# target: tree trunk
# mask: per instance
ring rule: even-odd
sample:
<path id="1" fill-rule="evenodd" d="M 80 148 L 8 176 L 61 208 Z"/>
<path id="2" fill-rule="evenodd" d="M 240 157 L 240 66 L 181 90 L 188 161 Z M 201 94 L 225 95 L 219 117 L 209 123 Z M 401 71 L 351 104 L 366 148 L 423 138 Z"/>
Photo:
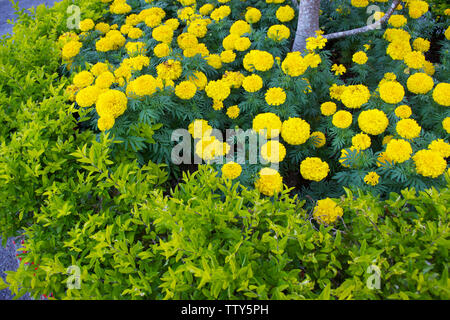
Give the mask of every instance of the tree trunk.
<path id="1" fill-rule="evenodd" d="M 315 36 L 315 31 L 319 30 L 319 22 L 320 0 L 301 0 L 299 6 L 299 13 L 296 34 L 293 46 L 292 51 L 301 51 L 305 50 L 306 46 L 306 39 L 310 37 Z"/>

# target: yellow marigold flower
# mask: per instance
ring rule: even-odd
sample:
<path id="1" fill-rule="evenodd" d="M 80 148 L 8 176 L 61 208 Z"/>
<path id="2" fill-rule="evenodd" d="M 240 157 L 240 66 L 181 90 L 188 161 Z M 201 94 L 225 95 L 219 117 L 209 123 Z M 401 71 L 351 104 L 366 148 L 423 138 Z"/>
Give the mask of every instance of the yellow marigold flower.
<path id="1" fill-rule="evenodd" d="M 446 30 L 444 34 L 447 40 L 450 40 L 450 25 Z"/>
<path id="2" fill-rule="evenodd" d="M 401 105 L 396 108 L 395 111 L 394 110 L 396 116 L 402 119 L 406 119 L 410 117 L 412 115 L 412 111 L 410 107 L 407 105 Z"/>
<path id="3" fill-rule="evenodd" d="M 311 133 L 310 138 L 311 138 L 313 143 L 316 148 L 320 148 L 324 146 L 326 142 L 326 138 L 324 133 L 319 131 L 316 131 Z"/>
<path id="4" fill-rule="evenodd" d="M 448 133 L 450 133 L 450 117 L 446 117 L 442 122 L 442 126 L 444 130 Z"/>
<path id="5" fill-rule="evenodd" d="M 223 156 L 229 152 L 230 146 L 226 143 L 221 142 L 213 136 L 206 136 L 206 135 L 201 138 L 201 140 L 197 142 L 195 151 L 198 156 L 204 160 L 209 161 L 214 159 L 214 158 Z"/>
<path id="6" fill-rule="evenodd" d="M 115 82 L 115 78 L 114 74 L 108 71 L 104 72 L 98 76 L 95 82 L 95 85 L 103 89 L 109 89 L 111 85 Z"/>
<path id="7" fill-rule="evenodd" d="M 450 83 L 446 83 L 442 82 L 437 85 L 433 91 L 432 98 L 433 96 L 434 101 L 440 105 L 448 107 L 450 106 Z"/>
<path id="8" fill-rule="evenodd" d="M 230 94 L 230 88 L 225 81 L 221 80 L 217 80 L 215 81 L 211 81 L 206 85 L 205 90 L 206 93 L 208 97 L 212 98 L 213 100 L 222 101 L 226 99 Z"/>
<path id="9" fill-rule="evenodd" d="M 104 116 L 99 118 L 97 124 L 98 127 L 100 131 L 105 131 L 110 129 L 114 126 L 115 122 L 115 118 L 111 115 L 104 115 Z"/>
<path id="10" fill-rule="evenodd" d="M 261 113 L 254 117 L 252 127 L 254 131 L 268 139 L 278 137 L 280 133 L 282 127 L 282 123 L 280 119 L 276 114 L 272 113 Z"/>
<path id="11" fill-rule="evenodd" d="M 386 145 L 390 141 L 393 139 L 393 135 L 387 135 L 383 138 L 382 143 L 382 145 Z"/>
<path id="12" fill-rule="evenodd" d="M 406 55 L 412 51 L 409 41 L 405 40 L 395 40 L 389 44 L 386 50 L 386 53 L 394 60 L 403 60 Z"/>
<path id="13" fill-rule="evenodd" d="M 103 73 L 109 70 L 108 65 L 105 63 L 99 62 L 97 63 L 91 67 L 90 71 L 92 75 L 97 76 L 98 76 Z"/>
<path id="14" fill-rule="evenodd" d="M 322 114 L 326 116 L 330 116 L 334 114 L 336 111 L 337 107 L 335 103 L 333 102 L 324 102 L 323 104 L 322 102 L 320 109 Z"/>
<path id="15" fill-rule="evenodd" d="M 267 37 L 275 41 L 281 41 L 290 37 L 290 29 L 283 25 L 273 25 L 268 29 L 267 33 Z"/>
<path id="16" fill-rule="evenodd" d="M 403 119 L 397 122 L 396 129 L 397 133 L 403 138 L 410 140 L 419 137 L 421 130 L 421 128 L 415 120 L 411 119 Z"/>
<path id="17" fill-rule="evenodd" d="M 434 63 L 428 62 L 430 61 L 425 61 L 424 64 L 423 69 L 427 75 L 432 76 L 433 76 L 435 72 L 435 68 L 433 64 Z"/>
<path id="18" fill-rule="evenodd" d="M 77 104 L 81 107 L 89 107 L 95 104 L 98 98 L 98 97 L 102 92 L 102 91 L 99 87 L 93 86 L 89 86 L 85 88 L 84 88 L 77 92 L 76 99 Z"/>
<path id="19" fill-rule="evenodd" d="M 76 56 L 79 53 L 82 46 L 82 44 L 80 41 L 76 40 L 72 40 L 65 44 L 62 50 L 62 58 L 65 60 L 69 60 Z"/>
<path id="20" fill-rule="evenodd" d="M 341 97 L 343 93 L 346 88 L 346 86 L 344 85 L 340 86 L 336 84 L 334 84 L 329 88 L 330 96 L 331 98 L 340 101 L 341 99 Z"/>
<path id="21" fill-rule="evenodd" d="M 210 15 L 211 19 L 217 22 L 223 19 L 228 16 L 231 12 L 231 10 L 229 6 L 221 6 L 218 8 L 213 10 Z"/>
<path id="22" fill-rule="evenodd" d="M 156 57 L 160 58 L 165 57 L 169 55 L 171 50 L 170 49 L 169 45 L 165 43 L 159 43 L 154 47 L 153 51 Z"/>
<path id="23" fill-rule="evenodd" d="M 430 41 L 427 40 L 419 37 L 413 41 L 413 48 L 418 51 L 421 52 L 427 52 L 430 48 Z"/>
<path id="24" fill-rule="evenodd" d="M 283 72 L 288 75 L 292 77 L 296 77 L 302 75 L 307 69 L 308 65 L 304 60 L 300 52 L 289 52 L 286 56 L 281 65 Z"/>
<path id="25" fill-rule="evenodd" d="M 404 97 L 405 93 L 403 86 L 398 82 L 396 81 L 387 81 L 380 84 L 379 87 L 380 98 L 387 103 L 392 104 L 396 104 L 402 101 Z"/>
<path id="26" fill-rule="evenodd" d="M 324 48 L 327 42 L 327 39 L 323 37 L 320 34 L 315 37 L 310 37 L 306 39 L 306 49 L 309 51 L 313 51 L 316 49 L 320 49 Z"/>
<path id="27" fill-rule="evenodd" d="M 238 71 L 227 71 L 223 74 L 222 79 L 222 80 L 226 82 L 229 86 L 236 89 L 241 87 L 245 78 L 245 76 L 241 73 Z"/>
<path id="28" fill-rule="evenodd" d="M 199 38 L 202 38 L 206 36 L 208 30 L 207 27 L 206 20 L 201 19 L 197 19 L 189 23 L 188 30 L 188 32 L 194 35 Z"/>
<path id="29" fill-rule="evenodd" d="M 335 127 L 343 129 L 348 128 L 352 123 L 352 119 L 353 121 L 352 115 L 350 112 L 342 110 L 340 110 L 334 114 L 332 119 L 332 123 Z"/>
<path id="30" fill-rule="evenodd" d="M 188 33 L 181 33 L 177 38 L 177 43 L 180 48 L 184 50 L 188 48 L 195 47 L 197 44 L 198 46 L 198 41 L 197 37 L 192 34 Z"/>
<path id="31" fill-rule="evenodd" d="M 246 12 L 245 17 L 245 19 L 248 23 L 253 24 L 259 22 L 259 21 L 261 18 L 261 11 L 255 8 L 251 8 Z"/>
<path id="32" fill-rule="evenodd" d="M 74 76 L 73 83 L 76 87 L 80 88 L 84 88 L 91 85 L 93 83 L 94 79 L 93 75 L 88 71 L 82 71 L 80 72 Z"/>
<path id="33" fill-rule="evenodd" d="M 418 94 L 425 94 L 429 92 L 433 88 L 434 84 L 432 77 L 431 77 L 425 73 L 415 73 L 408 78 L 407 83 L 408 90 L 413 93 Z"/>
<path id="34" fill-rule="evenodd" d="M 79 28 L 82 32 L 86 32 L 93 29 L 95 25 L 94 21 L 91 19 L 85 19 L 79 22 Z"/>
<path id="35" fill-rule="evenodd" d="M 369 172 L 364 178 L 364 182 L 369 185 L 374 186 L 375 186 L 379 183 L 379 179 L 380 177 L 377 173 L 372 171 L 373 172 Z"/>
<path id="36" fill-rule="evenodd" d="M 137 28 L 131 28 L 128 33 L 128 37 L 132 39 L 137 39 L 143 36 L 143 31 L 141 29 Z"/>
<path id="37" fill-rule="evenodd" d="M 325 198 L 327 199 L 318 200 L 313 212 L 313 216 L 316 221 L 321 224 L 329 225 L 335 222 L 339 218 L 343 216 L 343 209 L 335 203 L 336 202 L 329 198 Z"/>
<path id="38" fill-rule="evenodd" d="M 368 5 L 369 1 L 367 0 L 351 0 L 351 5 L 355 7 L 361 8 L 362 7 L 366 7 Z"/>
<path id="39" fill-rule="evenodd" d="M 354 147 L 353 146 L 351 147 L 346 149 L 342 149 L 341 151 L 341 155 L 340 156 L 339 161 L 343 167 L 350 168 L 350 164 L 348 164 L 348 162 L 351 158 L 350 156 L 354 154 L 356 158 L 359 158 L 359 155 L 360 151 Z"/>
<path id="40" fill-rule="evenodd" d="M 238 51 L 245 51 L 250 48 L 251 44 L 251 42 L 249 38 L 245 37 L 240 37 L 234 41 L 234 49 Z"/>
<path id="41" fill-rule="evenodd" d="M 237 178 L 241 175 L 242 171 L 242 167 L 238 163 L 232 162 L 231 162 L 224 164 L 222 167 L 222 176 L 225 178 L 230 179 L 232 180 Z"/>
<path id="42" fill-rule="evenodd" d="M 276 193 L 282 191 L 283 185 L 282 178 L 280 174 L 274 169 L 268 168 L 262 168 L 258 174 L 258 177 L 255 182 L 255 186 L 257 190 L 261 193 L 268 196 L 272 196 Z"/>
<path id="43" fill-rule="evenodd" d="M 111 28 L 109 24 L 103 22 L 99 22 L 101 23 L 96 24 L 95 29 L 96 30 L 102 33 L 103 34 L 105 34 L 111 30 Z"/>
<path id="44" fill-rule="evenodd" d="M 411 146 L 409 142 L 402 139 L 393 139 L 387 144 L 385 154 L 387 158 L 391 161 L 396 161 L 394 162 L 402 163 L 410 159 L 412 152 L 413 152 Z"/>
<path id="45" fill-rule="evenodd" d="M 222 61 L 219 55 L 217 54 L 212 54 L 206 57 L 206 59 L 207 63 L 211 66 L 216 69 L 220 69 L 222 66 Z"/>
<path id="46" fill-rule="evenodd" d="M 300 145 L 306 142 L 310 137 L 310 125 L 304 120 L 300 118 L 290 118 L 283 122 L 281 129 L 281 136 L 288 144 L 293 145 Z"/>
<path id="47" fill-rule="evenodd" d="M 369 101 L 371 95 L 369 89 L 364 85 L 351 85 L 344 88 L 340 97 L 341 102 L 348 108 L 354 109 L 359 108 L 363 105 Z"/>
<path id="48" fill-rule="evenodd" d="M 203 72 L 199 71 L 195 71 L 192 75 L 187 77 L 187 80 L 195 84 L 198 90 L 203 90 L 206 86 L 208 81 L 206 76 Z"/>
<path id="49" fill-rule="evenodd" d="M 226 51 L 222 51 L 220 55 L 220 58 L 223 63 L 230 63 L 234 61 L 236 57 L 236 54 L 231 50 L 224 50 Z"/>
<path id="50" fill-rule="evenodd" d="M 335 72 L 335 75 L 341 75 L 345 73 L 346 71 L 346 69 L 344 65 L 340 64 L 341 65 L 333 64 L 331 70 Z"/>
<path id="51" fill-rule="evenodd" d="M 98 99 L 96 103 L 96 108 L 97 112 L 100 117 L 104 117 L 110 115 L 116 118 L 123 114 L 127 108 L 127 99 L 126 95 L 122 92 L 117 90 L 107 90 L 107 91 L 99 95 Z"/>
<path id="52" fill-rule="evenodd" d="M 398 14 L 394 14 L 396 15 L 392 15 L 388 20 L 388 24 L 389 24 L 396 28 L 399 28 L 403 26 L 407 23 L 407 18 L 402 15 Z"/>
<path id="53" fill-rule="evenodd" d="M 271 69 L 274 63 L 274 58 L 269 52 L 257 50 L 252 50 L 244 56 L 243 63 L 244 67 L 247 71 L 254 72 L 255 68 L 258 71 L 267 71 Z"/>
<path id="54" fill-rule="evenodd" d="M 276 14 L 277 19 L 281 22 L 288 22 L 292 20 L 295 16 L 295 12 L 293 8 L 291 6 L 287 5 L 283 6 L 282 6 L 277 9 Z"/>
<path id="55" fill-rule="evenodd" d="M 223 101 L 213 100 L 213 106 L 212 106 L 214 110 L 219 111 L 219 110 L 223 109 L 224 105 L 223 106 Z"/>
<path id="56" fill-rule="evenodd" d="M 188 100 L 194 97 L 196 93 L 197 89 L 196 85 L 193 83 L 189 81 L 181 81 L 175 88 L 175 93 L 179 98 L 184 100 Z"/>
<path id="57" fill-rule="evenodd" d="M 381 152 L 378 157 L 376 163 L 378 167 L 388 166 L 393 165 L 393 164 L 392 160 L 387 157 L 386 152 Z"/>
<path id="58" fill-rule="evenodd" d="M 157 87 L 157 82 L 155 78 L 153 76 L 149 75 L 143 75 L 128 83 L 127 89 L 127 93 L 128 95 L 133 94 L 135 94 L 140 97 L 153 95 L 156 91 Z"/>
<path id="59" fill-rule="evenodd" d="M 309 180 L 316 181 L 320 181 L 324 179 L 328 175 L 329 169 L 329 165 L 317 157 L 308 157 L 300 163 L 300 172 L 303 178 Z"/>
<path id="60" fill-rule="evenodd" d="M 316 68 L 322 62 L 321 58 L 319 54 L 312 53 L 308 53 L 304 58 L 304 63 L 305 61 L 306 65 L 312 68 Z"/>
<path id="61" fill-rule="evenodd" d="M 249 24 L 245 21 L 242 20 L 238 20 L 234 22 L 230 28 L 230 34 L 234 34 L 240 37 L 244 34 L 249 33 L 251 33 L 251 28 Z"/>
<path id="62" fill-rule="evenodd" d="M 238 117 L 240 113 L 240 110 L 238 106 L 236 105 L 234 105 L 227 108 L 227 113 L 226 111 L 227 116 L 231 119 L 234 119 Z"/>
<path id="63" fill-rule="evenodd" d="M 361 51 L 359 51 L 355 53 L 352 58 L 352 61 L 358 64 L 365 64 L 367 62 L 368 58 L 365 52 Z"/>
<path id="64" fill-rule="evenodd" d="M 442 139 L 436 139 L 438 140 L 434 140 L 429 144 L 428 149 L 434 151 L 438 153 L 443 157 L 446 158 L 450 156 L 450 144 L 446 142 Z"/>
<path id="65" fill-rule="evenodd" d="M 284 159 L 286 155 L 286 150 L 283 144 L 275 140 L 270 140 L 261 147 L 261 155 L 264 160 L 273 163 L 278 163 L 284 160 Z"/>
<path id="66" fill-rule="evenodd" d="M 376 135 L 382 134 L 386 129 L 389 123 L 389 121 L 386 115 L 383 111 L 376 109 L 372 109 L 370 110 L 366 110 L 361 112 L 358 118 L 358 124 L 360 129 L 367 134 Z"/>
<path id="67" fill-rule="evenodd" d="M 191 135 L 194 139 L 199 139 L 206 135 L 206 137 L 210 135 L 212 131 L 212 127 L 210 126 L 206 120 L 200 119 L 196 119 L 189 125 L 188 130 Z"/>
<path id="68" fill-rule="evenodd" d="M 412 158 L 414 161 L 416 168 L 416 172 L 421 175 L 427 177 L 436 178 L 443 174 L 447 167 L 447 163 L 440 153 L 430 150 L 419 150 Z"/>
<path id="69" fill-rule="evenodd" d="M 404 57 L 404 61 L 407 66 L 412 69 L 422 69 L 425 62 L 425 57 L 423 53 L 419 51 L 409 51 Z"/>
<path id="70" fill-rule="evenodd" d="M 252 74 L 252 75 L 245 77 L 243 81 L 242 86 L 247 92 L 255 92 L 261 89 L 263 85 L 263 81 L 261 77 L 255 74 Z"/>
<path id="71" fill-rule="evenodd" d="M 214 9 L 214 5 L 209 3 L 206 4 L 201 7 L 200 6 L 199 13 L 204 16 L 205 16 L 212 12 Z"/>
<path id="72" fill-rule="evenodd" d="M 173 36 L 173 31 L 171 27 L 166 25 L 160 25 L 152 30 L 152 37 L 157 41 L 169 44 L 172 40 Z"/>
<path id="73" fill-rule="evenodd" d="M 360 150 L 364 150 L 368 149 L 371 145 L 371 141 L 370 137 L 366 134 L 362 133 L 359 133 L 352 138 L 352 145 L 355 149 Z"/>
<path id="74" fill-rule="evenodd" d="M 265 96 L 266 103 L 272 106 L 276 106 L 280 105 L 284 103 L 286 99 L 286 95 L 285 91 L 281 88 L 269 88 L 266 93 Z"/>
<path id="75" fill-rule="evenodd" d="M 429 7 L 427 2 L 419 0 L 408 1 L 408 7 L 409 11 L 408 12 L 410 17 L 414 19 L 420 18 L 423 14 L 427 12 Z"/>
<path id="76" fill-rule="evenodd" d="M 159 64 L 156 68 L 158 77 L 164 80 L 174 80 L 178 79 L 181 75 L 182 71 L 182 66 L 180 61 L 176 61 L 176 60 L 171 59 Z"/>

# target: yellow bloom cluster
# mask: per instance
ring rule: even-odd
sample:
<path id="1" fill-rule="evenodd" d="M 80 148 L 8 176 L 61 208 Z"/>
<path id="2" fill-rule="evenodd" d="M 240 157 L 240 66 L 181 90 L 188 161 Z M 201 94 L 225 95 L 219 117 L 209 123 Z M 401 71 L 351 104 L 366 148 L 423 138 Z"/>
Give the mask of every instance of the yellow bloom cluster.
<path id="1" fill-rule="evenodd" d="M 281 128 L 281 136 L 288 144 L 293 145 L 300 145 L 306 142 L 310 137 L 310 125 L 304 120 L 300 118 L 290 118 L 284 121 Z"/>
<path id="2" fill-rule="evenodd" d="M 364 178 L 364 182 L 369 185 L 374 186 L 375 186 L 379 183 L 379 179 L 380 177 L 377 173 L 372 171 L 373 172 L 369 172 Z"/>
<path id="3" fill-rule="evenodd" d="M 371 95 L 369 89 L 364 85 L 354 85 L 346 86 L 342 93 L 340 97 L 341 102 L 348 108 L 354 109 L 359 108 L 363 105 L 369 101 Z"/>
<path id="4" fill-rule="evenodd" d="M 300 52 L 291 52 L 286 55 L 286 56 L 281 65 L 284 73 L 292 77 L 296 77 L 301 75 L 307 70 L 308 66 L 308 65 L 305 61 Z"/>
<path id="5" fill-rule="evenodd" d="M 412 157 L 414 161 L 416 168 L 417 173 L 426 177 L 436 178 L 444 173 L 447 167 L 447 163 L 443 157 L 438 152 L 431 150 L 420 150 Z"/>
<path id="6" fill-rule="evenodd" d="M 318 200 L 313 212 L 313 216 L 315 220 L 319 223 L 328 225 L 333 223 L 339 218 L 343 216 L 343 209 L 337 205 L 335 201 L 329 198 L 325 198 L 327 199 Z"/>
<path id="7" fill-rule="evenodd" d="M 387 103 L 392 104 L 396 104 L 402 101 L 404 97 L 405 93 L 405 91 L 403 87 L 399 82 L 395 81 L 386 81 L 382 83 L 380 83 L 379 88 L 380 98 Z"/>
<path id="8" fill-rule="evenodd" d="M 286 94 L 284 90 L 281 88 L 269 88 L 266 93 L 265 96 L 266 103 L 272 106 L 277 106 L 281 105 L 285 102 L 286 98 Z"/>
<path id="9" fill-rule="evenodd" d="M 329 164 L 317 157 L 308 157 L 300 163 L 300 172 L 303 178 L 309 180 L 316 181 L 320 181 L 324 179 L 328 175 L 329 169 Z"/>
<path id="10" fill-rule="evenodd" d="M 387 158 L 391 161 L 396 161 L 394 162 L 402 163 L 410 159 L 412 152 L 413 152 L 410 143 L 402 139 L 393 139 L 387 144 L 385 154 Z"/>
<path id="11" fill-rule="evenodd" d="M 410 140 L 419 137 L 421 130 L 421 128 L 415 120 L 411 119 L 402 119 L 397 123 L 396 128 L 397 133 L 403 138 Z"/>
<path id="12" fill-rule="evenodd" d="M 272 113 L 261 113 L 256 116 L 253 120 L 253 125 L 252 127 L 254 131 L 263 136 L 267 138 L 275 138 L 279 136 L 282 127 L 282 123 L 280 119 L 276 114 Z"/>
<path id="13" fill-rule="evenodd" d="M 244 67 L 247 71 L 254 72 L 255 70 L 260 71 L 267 71 L 271 69 L 274 63 L 274 59 L 272 55 L 268 52 L 259 50 L 252 50 L 244 56 L 243 63 Z"/>
<path id="14" fill-rule="evenodd" d="M 434 82 L 432 78 L 428 74 L 419 72 L 412 75 L 408 78 L 407 83 L 407 87 L 410 92 L 417 94 L 425 94 L 429 92 L 434 86 Z"/>
<path id="15" fill-rule="evenodd" d="M 389 121 L 385 113 L 381 110 L 375 109 L 365 110 L 361 112 L 358 118 L 358 124 L 360 129 L 367 134 L 376 135 L 382 134 L 386 129 L 389 123 Z"/>
<path id="16" fill-rule="evenodd" d="M 261 146 L 261 155 L 264 160 L 273 163 L 278 163 L 284 160 L 284 159 L 286 155 L 286 149 L 283 144 L 275 140 L 271 140 Z"/>
<path id="17" fill-rule="evenodd" d="M 242 171 L 242 167 L 238 163 L 232 162 L 228 162 L 222 166 L 222 176 L 225 178 L 232 179 L 232 180 L 237 178 L 241 175 Z"/>
<path id="18" fill-rule="evenodd" d="M 352 124 L 353 118 L 351 113 L 342 109 L 334 114 L 332 119 L 332 123 L 335 127 L 343 129 L 347 128 Z"/>
<path id="19" fill-rule="evenodd" d="M 432 98 L 433 96 L 434 101 L 440 105 L 448 107 L 450 106 L 450 83 L 446 83 L 442 82 L 437 85 L 433 91 Z"/>
<path id="20" fill-rule="evenodd" d="M 280 192 L 283 188 L 283 184 L 281 175 L 274 169 L 268 168 L 261 169 L 255 182 L 255 186 L 259 191 L 261 193 L 268 196 L 272 196 L 276 193 Z"/>

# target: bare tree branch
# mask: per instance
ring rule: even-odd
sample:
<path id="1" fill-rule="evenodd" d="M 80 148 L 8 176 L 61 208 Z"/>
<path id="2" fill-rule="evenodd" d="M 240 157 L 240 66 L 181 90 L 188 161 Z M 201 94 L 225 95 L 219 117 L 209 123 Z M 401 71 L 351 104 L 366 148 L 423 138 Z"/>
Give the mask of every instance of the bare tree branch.
<path id="1" fill-rule="evenodd" d="M 326 35 L 323 35 L 323 37 L 329 40 L 332 39 L 344 37 L 358 34 L 377 29 L 378 28 L 391 17 L 391 16 L 400 2 L 400 0 L 394 0 L 391 6 L 386 14 L 378 21 L 374 23 L 367 26 L 350 30 L 346 31 L 338 32 Z"/>

